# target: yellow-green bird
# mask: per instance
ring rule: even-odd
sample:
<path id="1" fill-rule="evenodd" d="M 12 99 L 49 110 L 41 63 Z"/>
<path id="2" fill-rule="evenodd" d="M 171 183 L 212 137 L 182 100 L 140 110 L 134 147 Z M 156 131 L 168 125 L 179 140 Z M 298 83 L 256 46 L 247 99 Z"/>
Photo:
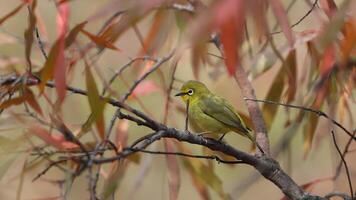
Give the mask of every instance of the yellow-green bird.
<path id="1" fill-rule="evenodd" d="M 185 103 L 188 104 L 188 115 L 189 123 L 195 132 L 200 133 L 206 134 L 210 134 L 216 139 L 220 136 L 219 141 L 224 137 L 226 133 L 231 132 L 235 132 L 243 136 L 247 137 L 263 152 L 251 134 L 251 130 L 245 124 L 242 119 L 238 114 L 234 107 L 225 99 L 214 94 L 202 83 L 194 80 L 191 80 L 185 83 L 184 83 L 179 93 L 174 96 L 180 96 Z"/>

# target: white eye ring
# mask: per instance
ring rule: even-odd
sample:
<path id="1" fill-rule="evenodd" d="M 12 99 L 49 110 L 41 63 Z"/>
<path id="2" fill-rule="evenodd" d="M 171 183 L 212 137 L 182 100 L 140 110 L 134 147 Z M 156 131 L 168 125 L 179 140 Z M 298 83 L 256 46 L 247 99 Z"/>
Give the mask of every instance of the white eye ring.
<path id="1" fill-rule="evenodd" d="M 191 89 L 189 89 L 187 93 L 187 94 L 191 96 L 192 94 L 193 96 L 194 91 Z"/>

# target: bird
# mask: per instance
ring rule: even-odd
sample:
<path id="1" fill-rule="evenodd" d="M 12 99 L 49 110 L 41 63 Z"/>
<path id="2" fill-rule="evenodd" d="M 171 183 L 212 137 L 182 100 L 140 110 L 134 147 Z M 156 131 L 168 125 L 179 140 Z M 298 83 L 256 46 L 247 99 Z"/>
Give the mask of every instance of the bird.
<path id="1" fill-rule="evenodd" d="M 202 83 L 194 80 L 190 80 L 185 82 L 181 88 L 179 93 L 175 94 L 175 96 L 180 96 L 181 98 L 187 106 L 188 118 L 190 127 L 196 132 L 202 134 L 200 135 L 207 134 L 212 135 L 214 139 L 222 140 L 226 133 L 230 132 L 234 132 L 239 134 L 249 139 L 258 147 L 261 152 L 263 152 L 262 148 L 258 144 L 255 139 L 251 134 L 252 130 L 248 127 L 246 125 L 233 106 L 225 99 L 213 93 Z"/>

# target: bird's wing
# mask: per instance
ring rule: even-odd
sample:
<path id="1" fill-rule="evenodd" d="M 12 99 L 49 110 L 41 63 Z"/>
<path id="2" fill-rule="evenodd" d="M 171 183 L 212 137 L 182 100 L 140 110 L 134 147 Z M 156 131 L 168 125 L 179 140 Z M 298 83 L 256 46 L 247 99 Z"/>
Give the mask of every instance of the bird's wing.
<path id="1" fill-rule="evenodd" d="M 220 97 L 216 96 L 208 96 L 210 97 L 202 98 L 199 104 L 199 106 L 204 113 L 209 116 L 222 123 L 232 127 L 236 128 L 242 132 L 243 133 L 249 133 L 249 128 L 247 128 L 242 120 L 236 113 L 235 109 L 224 99 Z"/>

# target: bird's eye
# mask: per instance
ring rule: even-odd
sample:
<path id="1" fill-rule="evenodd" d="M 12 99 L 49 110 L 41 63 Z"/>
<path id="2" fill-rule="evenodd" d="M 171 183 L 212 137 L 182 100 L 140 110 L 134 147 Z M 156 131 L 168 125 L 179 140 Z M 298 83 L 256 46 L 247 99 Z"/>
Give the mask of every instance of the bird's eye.
<path id="1" fill-rule="evenodd" d="M 194 91 L 191 89 L 189 89 L 187 93 L 187 94 L 191 96 L 192 94 L 193 96 Z"/>

